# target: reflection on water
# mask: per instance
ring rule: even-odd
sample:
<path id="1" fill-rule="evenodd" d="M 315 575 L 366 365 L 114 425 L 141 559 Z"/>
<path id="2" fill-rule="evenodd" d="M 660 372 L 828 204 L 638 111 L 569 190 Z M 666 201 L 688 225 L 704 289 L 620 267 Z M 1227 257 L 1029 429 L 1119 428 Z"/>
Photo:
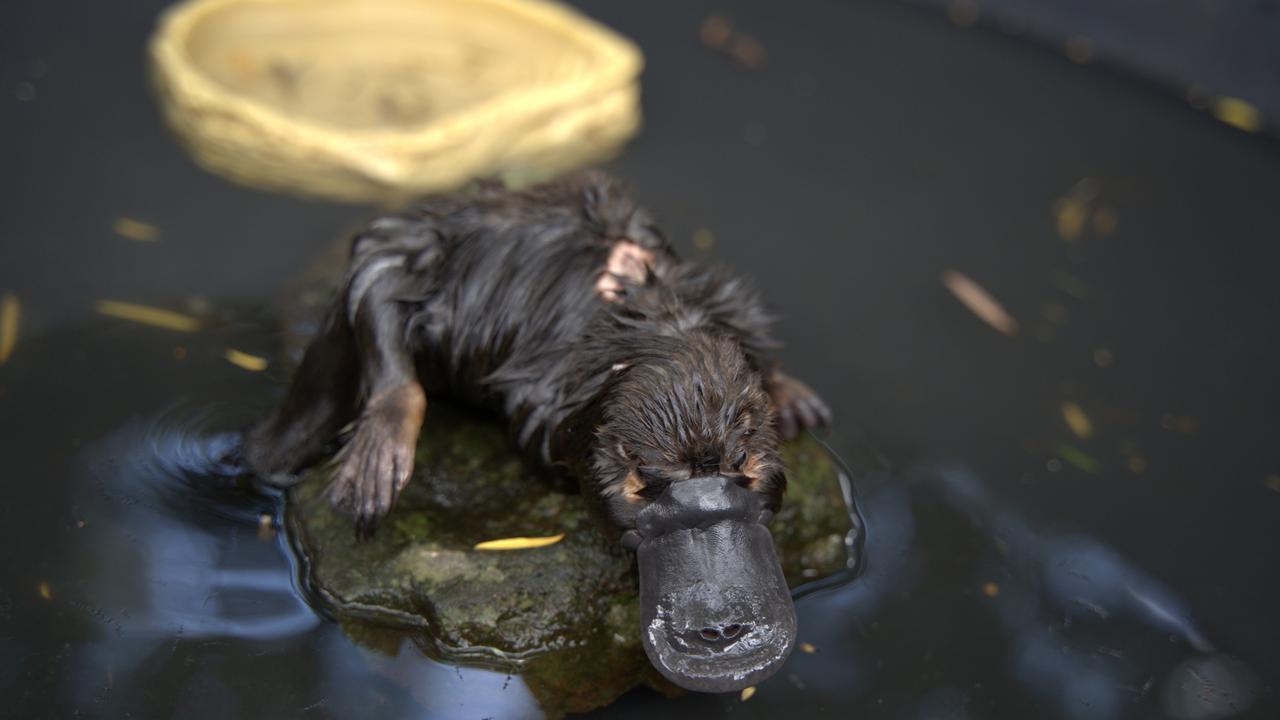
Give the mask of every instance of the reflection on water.
<path id="1" fill-rule="evenodd" d="M 1091 538 L 1036 530 L 1026 520 L 993 499 L 973 473 L 960 465 L 940 465 L 921 472 L 928 487 L 936 489 L 946 504 L 969 519 L 993 551 L 982 561 L 983 587 L 1007 636 L 1011 673 L 1047 705 L 1055 707 L 1064 718 L 1120 718 L 1152 690 L 1153 685 L 1175 686 L 1196 675 L 1195 667 L 1211 668 L 1221 677 L 1215 682 L 1203 682 L 1198 693 L 1165 692 L 1165 709 L 1175 717 L 1229 717 L 1250 708 L 1255 692 L 1251 671 L 1239 661 L 1219 654 L 1191 618 L 1191 612 L 1174 592 L 1123 559 L 1116 551 Z M 1183 657 L 1201 653 L 1172 671 L 1161 671 L 1161 658 L 1170 650 Z M 1152 653 L 1151 643 L 1167 645 Z"/>
<path id="2" fill-rule="evenodd" d="M 277 534 L 279 498 L 237 484 L 236 433 L 211 431 L 218 422 L 217 414 L 206 410 L 164 415 L 134 423 L 85 451 L 83 461 L 96 522 L 85 563 L 91 569 L 93 638 L 76 649 L 66 680 L 65 699 L 75 706 L 117 716 L 139 707 L 138 700 L 152 693 L 146 687 L 181 663 L 198 669 L 208 661 L 211 648 L 234 666 L 236 653 L 260 656 L 314 652 L 318 661 L 316 701 L 292 710 L 362 715 L 358 708 L 378 707 L 396 717 L 517 717 L 536 713 L 531 695 L 520 681 L 500 672 L 443 665 L 426 658 L 408 641 L 388 654 L 357 648 L 304 602 L 284 539 Z M 237 683 L 221 681 L 216 667 L 190 672 L 172 700 L 183 717 L 239 716 L 245 709 L 230 699 Z"/>
<path id="3" fill-rule="evenodd" d="M 172 359 L 150 330 L 138 330 L 93 358 L 108 373 L 124 367 L 154 382 L 126 387 L 147 392 L 118 407 L 106 400 L 85 405 L 86 417 L 116 428 L 63 459 L 46 442 L 58 438 L 39 422 L 6 426 L 17 447 L 16 473 L 46 478 L 25 501 L 44 514 L 16 520 L 41 543 L 15 555 L 18 582 L 0 590 L 0 689 L 22 710 L 105 717 L 253 718 L 302 717 L 478 718 L 539 717 L 534 699 L 519 677 L 434 662 L 403 636 L 353 639 L 309 606 L 278 525 L 279 498 L 236 480 L 235 434 L 279 390 L 278 379 L 244 373 L 219 359 L 193 375 L 166 376 L 144 358 Z M 974 471 L 958 464 L 920 464 L 900 478 L 866 468 L 853 443 L 835 443 L 851 462 L 866 531 L 857 578 L 843 585 L 813 589 L 797 600 L 801 643 L 807 644 L 745 704 L 736 695 L 663 698 L 645 689 L 633 692 L 599 714 L 614 717 L 816 714 L 824 711 L 896 718 L 1165 717 L 1180 720 L 1275 716 L 1275 700 L 1245 659 L 1232 658 L 1174 590 L 1101 542 L 1023 513 Z M 47 394 L 42 382 L 66 383 L 66 374 L 38 378 L 7 401 L 34 408 Z M 25 356 L 34 368 L 69 352 L 56 341 L 27 344 Z M 186 340 L 188 357 L 220 358 L 225 336 Z M 147 411 L 204 384 L 218 404 L 192 399 L 166 412 Z M 262 349 L 268 341 L 256 335 L 235 344 Z"/>
<path id="4" fill-rule="evenodd" d="M 78 660 L 68 679 L 68 696 L 79 706 L 93 705 L 104 691 L 124 682 L 124 691 L 110 694 L 125 703 L 138 692 L 128 684 L 149 682 L 144 667 L 174 655 L 183 644 L 205 645 L 231 640 L 280 648 L 301 638 L 321 621 L 296 594 L 279 542 L 244 542 L 243 529 L 259 526 L 261 516 L 273 517 L 276 504 L 271 497 L 248 495 L 234 486 L 236 434 L 206 431 L 216 418 L 208 412 L 173 413 L 134 423 L 85 451 L 82 462 L 90 493 L 84 504 L 96 520 L 84 529 L 91 536 L 86 561 L 96 607 L 117 609 L 114 614 L 93 613 L 98 625 L 95 638 L 77 651 Z"/>

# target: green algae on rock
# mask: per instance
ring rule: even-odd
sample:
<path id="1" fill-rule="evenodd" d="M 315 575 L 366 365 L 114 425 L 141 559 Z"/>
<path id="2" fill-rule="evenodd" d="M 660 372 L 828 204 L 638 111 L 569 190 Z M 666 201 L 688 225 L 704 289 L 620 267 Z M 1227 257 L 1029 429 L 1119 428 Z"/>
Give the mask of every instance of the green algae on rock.
<path id="1" fill-rule="evenodd" d="M 331 509 L 325 492 L 331 466 L 318 467 L 288 495 L 286 516 L 291 541 L 304 563 L 309 587 L 352 637 L 384 652 L 399 646 L 387 640 L 393 627 L 435 658 L 519 673 L 549 716 L 601 707 L 638 684 L 669 693 L 675 691 L 650 665 L 641 647 L 634 559 L 609 538 L 580 495 L 549 480 L 521 460 L 501 425 L 489 417 L 435 401 L 419 442 L 415 475 L 373 539 L 357 543 L 351 518 Z M 852 527 L 833 462 L 818 442 L 807 437 L 784 446 L 790 484 L 783 509 L 771 526 L 785 574 L 792 586 L 846 569 L 849 563 L 845 540 Z M 563 541 L 541 548 L 501 552 L 474 551 L 475 543 L 498 538 L 563 534 Z"/>

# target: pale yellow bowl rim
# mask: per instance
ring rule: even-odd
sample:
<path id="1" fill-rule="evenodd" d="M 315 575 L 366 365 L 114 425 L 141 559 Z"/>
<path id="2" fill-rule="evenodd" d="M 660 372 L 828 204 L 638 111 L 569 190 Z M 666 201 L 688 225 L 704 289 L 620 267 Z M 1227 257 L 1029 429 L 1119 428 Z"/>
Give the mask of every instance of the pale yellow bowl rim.
<path id="1" fill-rule="evenodd" d="M 292 116 L 264 102 L 235 92 L 194 67 L 185 49 L 192 30 L 209 15 L 231 6 L 305 4 L 316 0 L 188 0 L 164 11 L 149 47 L 156 68 L 173 93 L 185 96 L 186 105 L 216 108 L 255 124 L 284 131 L 299 145 L 321 145 L 333 149 L 346 148 L 349 161 L 374 175 L 391 181 L 404 170 L 393 158 L 368 156 L 385 147 L 410 156 L 416 151 L 434 151 L 470 141 L 478 129 L 514 116 L 525 116 L 630 85 L 643 70 L 643 55 L 629 40 L 570 8 L 542 0 L 420 0 L 486 5 L 563 35 L 571 34 L 593 54 L 591 72 L 557 82 L 543 82 L 527 88 L 512 88 L 470 108 L 441 118 L 402 128 L 337 128 L 309 119 Z"/>

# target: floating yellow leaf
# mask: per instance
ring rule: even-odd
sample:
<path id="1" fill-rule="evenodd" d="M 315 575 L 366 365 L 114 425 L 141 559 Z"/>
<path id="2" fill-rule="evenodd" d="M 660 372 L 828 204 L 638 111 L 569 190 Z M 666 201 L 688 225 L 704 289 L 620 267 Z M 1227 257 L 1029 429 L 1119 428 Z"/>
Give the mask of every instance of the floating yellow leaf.
<path id="1" fill-rule="evenodd" d="M 258 372 L 264 370 L 268 367 L 268 360 L 264 358 L 229 348 L 225 351 L 224 356 L 227 361 L 243 369 L 253 372 Z"/>
<path id="2" fill-rule="evenodd" d="M 1000 591 L 999 587 L 997 583 L 988 581 L 982 585 L 982 591 L 984 595 L 990 598 L 994 598 L 998 596 Z"/>
<path id="3" fill-rule="evenodd" d="M 47 582 L 40 582 L 37 588 L 39 595 L 45 600 L 52 600 L 52 595 L 51 588 Z"/>
<path id="4" fill-rule="evenodd" d="M 113 229 L 116 234 L 129 239 L 139 241 L 151 241 L 157 239 L 159 235 L 158 228 L 142 221 L 126 217 L 116 218 L 113 224 Z"/>
<path id="5" fill-rule="evenodd" d="M 1081 407 L 1073 402 L 1068 401 L 1061 404 L 1061 411 L 1063 419 L 1074 434 L 1081 439 L 1088 439 L 1093 433 L 1092 423 Z"/>
<path id="6" fill-rule="evenodd" d="M 106 300 L 99 300 L 96 305 L 96 311 L 100 314 L 142 324 L 183 332 L 192 332 L 200 328 L 200 321 L 194 317 L 162 309 L 137 304 Z"/>
<path id="7" fill-rule="evenodd" d="M 1063 240 L 1074 241 L 1080 237 L 1086 221 L 1089 216 L 1089 207 L 1084 201 L 1076 197 L 1069 197 L 1058 200 L 1054 207 L 1054 212 L 1057 232 Z"/>
<path id="8" fill-rule="evenodd" d="M 815 654 L 817 651 L 817 647 L 811 643 L 805 642 L 800 642 L 797 647 L 800 651 L 806 654 Z"/>
<path id="9" fill-rule="evenodd" d="M 20 318 L 20 305 L 15 295 L 11 294 L 5 294 L 0 303 L 0 364 L 5 363 L 11 355 L 16 345 L 18 334 Z"/>
<path id="10" fill-rule="evenodd" d="M 741 691 L 740 696 L 740 700 L 744 702 L 750 699 L 756 692 L 756 686 L 748 686 Z"/>
<path id="11" fill-rule="evenodd" d="M 1212 108 L 1213 115 L 1219 120 L 1223 122 L 1246 132 L 1257 133 L 1262 127 L 1262 114 L 1255 106 L 1241 99 L 1230 97 L 1221 97 L 1216 100 Z"/>
<path id="12" fill-rule="evenodd" d="M 699 228 L 692 234 L 692 245 L 699 251 L 705 252 L 710 250 L 714 244 L 715 239 L 714 234 L 709 228 Z"/>
<path id="13" fill-rule="evenodd" d="M 1001 333 L 1012 336 L 1018 332 L 1019 324 L 992 295 L 966 275 L 956 270 L 943 271 L 941 278 L 944 285 L 962 304 L 980 319 Z"/>
<path id="14" fill-rule="evenodd" d="M 503 551 L 538 548 L 552 545 L 561 541 L 566 536 L 562 533 L 553 536 L 541 537 L 516 537 L 492 540 L 478 543 L 474 546 L 474 550 Z"/>

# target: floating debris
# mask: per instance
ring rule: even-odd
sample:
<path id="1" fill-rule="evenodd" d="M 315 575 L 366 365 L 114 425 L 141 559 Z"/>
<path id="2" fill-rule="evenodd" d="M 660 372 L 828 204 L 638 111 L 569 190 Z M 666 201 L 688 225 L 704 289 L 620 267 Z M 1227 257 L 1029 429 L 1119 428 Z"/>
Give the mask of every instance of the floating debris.
<path id="1" fill-rule="evenodd" d="M 977 3 L 972 0 L 951 0 L 947 6 L 947 14 L 950 20 L 957 26 L 966 28 L 974 25 L 978 19 L 979 11 Z"/>
<path id="2" fill-rule="evenodd" d="M 1144 473 L 1147 467 L 1147 461 L 1140 455 L 1135 454 L 1128 457 L 1126 464 L 1127 469 L 1134 474 L 1140 474 Z"/>
<path id="3" fill-rule="evenodd" d="M 942 273 L 941 280 L 945 287 L 968 309 L 981 320 L 1003 334 L 1013 336 L 1019 331 L 1019 324 L 991 294 L 963 273 L 955 270 L 947 270 Z"/>
<path id="4" fill-rule="evenodd" d="M 199 329 L 201 322 L 196 318 L 171 311 L 138 304 L 107 300 L 101 300 L 96 303 L 96 310 L 99 314 L 151 326 L 182 332 L 192 332 Z"/>
<path id="5" fill-rule="evenodd" d="M 1114 232 L 1118 223 L 1118 217 L 1116 211 L 1109 206 L 1104 205 L 1095 209 L 1092 220 L 1092 229 L 1095 234 L 1100 237 L 1106 237 Z"/>
<path id="6" fill-rule="evenodd" d="M 1080 439 L 1087 439 L 1093 435 L 1092 423 L 1081 407 L 1072 401 L 1062 402 L 1061 409 L 1062 417 L 1073 433 Z"/>
<path id="7" fill-rule="evenodd" d="M 260 542 L 268 542 L 274 539 L 275 535 L 275 529 L 272 515 L 269 513 L 260 513 L 259 518 L 257 536 Z"/>
<path id="8" fill-rule="evenodd" d="M 1160 423 L 1162 428 L 1185 435 L 1194 435 L 1198 428 L 1198 423 L 1194 418 L 1188 415 L 1176 415 L 1172 413 L 1166 413 L 1161 416 Z"/>
<path id="9" fill-rule="evenodd" d="M 1104 237 L 1114 232 L 1117 222 L 1116 210 L 1107 205 L 1094 206 L 1101 189 L 1098 180 L 1087 176 L 1075 183 L 1069 193 L 1055 201 L 1052 208 L 1056 231 L 1064 241 L 1074 243 L 1083 237 L 1086 227 L 1090 227 L 1096 236 Z"/>
<path id="10" fill-rule="evenodd" d="M 7 292 L 0 301 L 0 365 L 4 364 L 11 356 L 16 345 L 20 323 L 20 305 L 16 295 Z"/>
<path id="11" fill-rule="evenodd" d="M 692 235 L 692 243 L 695 249 L 701 252 L 705 252 L 710 251 L 714 244 L 715 240 L 714 232 L 707 228 L 697 228 Z"/>
<path id="12" fill-rule="evenodd" d="M 745 34 L 734 33 L 729 42 L 727 53 L 742 66 L 749 69 L 755 69 L 764 65 L 767 58 L 764 48 L 754 37 Z"/>
<path id="13" fill-rule="evenodd" d="M 35 96 L 35 85 L 26 81 L 20 81 L 15 87 L 14 94 L 17 100 L 24 102 L 33 100 Z"/>
<path id="14" fill-rule="evenodd" d="M 817 647 L 811 643 L 805 642 L 800 642 L 797 647 L 800 651 L 806 654 L 815 654 L 817 651 Z"/>
<path id="15" fill-rule="evenodd" d="M 1093 359 L 1096 365 L 1103 368 L 1108 367 L 1112 364 L 1114 359 L 1111 351 L 1104 347 L 1094 349 L 1093 355 Z"/>
<path id="16" fill-rule="evenodd" d="M 986 597 L 993 598 L 998 597 L 1000 590 L 998 584 L 989 580 L 988 582 L 984 583 L 982 587 L 982 592 Z"/>
<path id="17" fill-rule="evenodd" d="M 159 229 L 152 225 L 129 217 L 119 217 L 114 220 L 113 229 L 116 234 L 135 241 L 153 241 L 159 238 Z"/>
<path id="18" fill-rule="evenodd" d="M 741 691 L 740 696 L 740 701 L 745 702 L 755 695 L 756 691 L 756 686 L 748 686 Z"/>
<path id="19" fill-rule="evenodd" d="M 255 372 L 259 372 L 265 370 L 268 366 L 268 360 L 262 357 L 250 354 L 237 350 L 228 348 L 224 354 L 224 358 L 230 363 L 248 371 Z"/>
<path id="20" fill-rule="evenodd" d="M 1078 240 L 1083 230 L 1086 220 L 1089 216 L 1089 208 L 1086 202 L 1076 197 L 1068 197 L 1057 200 L 1053 209 L 1057 232 L 1062 239 L 1072 243 Z"/>
<path id="21" fill-rule="evenodd" d="M 1079 35 L 1067 37 L 1064 48 L 1066 56 L 1073 62 L 1080 64 L 1085 64 L 1091 61 L 1093 56 L 1093 47 L 1092 42 L 1087 38 Z"/>
<path id="22" fill-rule="evenodd" d="M 744 67 L 750 69 L 756 69 L 765 64 L 767 56 L 762 44 L 751 35 L 735 31 L 729 18 L 722 14 L 711 14 L 703 21 L 699 29 L 699 38 L 704 47 L 722 52 Z"/>
<path id="23" fill-rule="evenodd" d="M 1096 474 L 1099 469 L 1099 464 L 1093 457 L 1082 451 L 1070 445 L 1063 443 L 1059 443 L 1055 448 L 1055 452 L 1060 459 L 1070 464 L 1078 469 L 1090 474 Z"/>
<path id="24" fill-rule="evenodd" d="M 704 46 L 713 49 L 722 49 L 726 47 L 732 35 L 732 28 L 731 23 L 727 17 L 721 14 L 713 14 L 706 17 L 700 27 L 699 34 L 700 40 Z"/>
<path id="25" fill-rule="evenodd" d="M 37 587 L 37 590 L 40 597 L 47 601 L 52 599 L 52 594 L 50 586 L 47 582 L 40 582 Z"/>
<path id="26" fill-rule="evenodd" d="M 1267 488 L 1275 492 L 1280 493 L 1280 475 L 1268 475 L 1264 483 Z"/>
<path id="27" fill-rule="evenodd" d="M 173 350 L 173 357 L 178 360 L 182 360 L 186 358 L 187 352 L 184 346 L 176 346 Z"/>
<path id="28" fill-rule="evenodd" d="M 553 536 L 543 537 L 516 537 L 486 541 L 478 543 L 474 546 L 474 550 L 495 551 L 504 551 L 539 548 L 559 543 L 565 536 L 564 532 Z"/>
<path id="29" fill-rule="evenodd" d="M 1261 112 L 1253 105 L 1242 99 L 1231 97 L 1219 97 L 1212 106 L 1212 114 L 1219 120 L 1224 123 L 1246 132 L 1253 133 L 1259 132 L 1263 125 Z"/>

